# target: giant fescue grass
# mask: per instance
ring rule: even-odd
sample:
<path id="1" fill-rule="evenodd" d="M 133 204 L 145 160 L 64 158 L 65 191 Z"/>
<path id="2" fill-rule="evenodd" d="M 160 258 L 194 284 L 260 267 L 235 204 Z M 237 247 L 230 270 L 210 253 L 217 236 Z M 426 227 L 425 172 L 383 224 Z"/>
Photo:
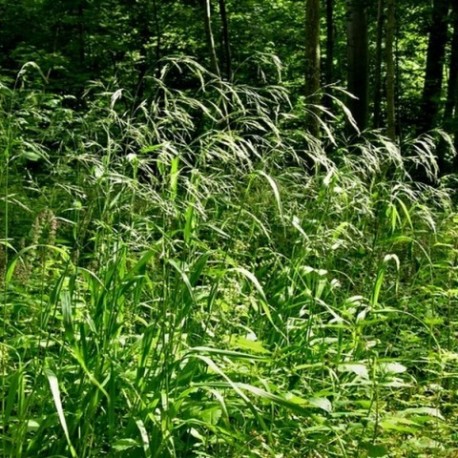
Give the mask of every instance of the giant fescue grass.
<path id="1" fill-rule="evenodd" d="M 2 87 L 2 230 L 0 266 L 2 273 L 2 336 L 1 351 L 3 456 L 241 457 L 446 456 L 456 452 L 456 297 L 456 216 L 445 188 L 415 183 L 410 176 L 421 166 L 432 181 L 437 171 L 430 137 L 424 137 L 399 147 L 378 133 L 356 134 L 350 145 L 339 134 L 338 124 L 349 112 L 333 115 L 321 142 L 303 134 L 282 86 L 255 88 L 220 81 L 188 58 L 164 61 L 162 76 L 147 82 L 152 96 L 136 108 L 128 93 L 93 84 L 86 97 L 87 111 L 81 113 L 64 108 L 65 100 L 24 89 L 11 92 Z M 172 89 L 176 73 L 199 83 L 193 94 Z"/>

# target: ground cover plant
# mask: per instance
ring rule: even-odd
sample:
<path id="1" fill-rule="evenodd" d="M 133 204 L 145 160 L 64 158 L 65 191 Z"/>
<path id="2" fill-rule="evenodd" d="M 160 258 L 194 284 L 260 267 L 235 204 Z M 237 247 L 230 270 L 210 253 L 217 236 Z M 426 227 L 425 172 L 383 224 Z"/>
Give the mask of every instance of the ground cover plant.
<path id="1" fill-rule="evenodd" d="M 456 271 L 458 217 L 446 180 L 438 181 L 434 138 L 424 135 L 398 145 L 376 132 L 359 133 L 354 125 L 350 139 L 342 137 L 342 123 L 353 120 L 336 96 L 336 113 L 322 109 L 321 140 L 307 134 L 281 85 L 253 87 L 225 82 L 189 59 L 164 59 L 161 76 L 148 79 L 152 96 L 139 105 L 128 92 L 95 84 L 88 89 L 83 112 L 68 108 L 69 99 L 18 84 L 14 90 L 1 86 L 1 322 L 0 365 L 2 414 L 0 446 L 3 456 L 20 457 L 383 457 L 454 457 L 458 452 L 457 297 Z M 177 72 L 200 83 L 198 91 L 175 90 L 169 76 Z"/>

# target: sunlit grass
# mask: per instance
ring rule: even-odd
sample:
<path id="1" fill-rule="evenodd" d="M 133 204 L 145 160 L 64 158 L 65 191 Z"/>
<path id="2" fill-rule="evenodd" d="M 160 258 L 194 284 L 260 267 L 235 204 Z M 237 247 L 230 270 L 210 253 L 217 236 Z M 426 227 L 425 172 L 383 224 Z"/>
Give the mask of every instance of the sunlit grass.
<path id="1" fill-rule="evenodd" d="M 446 190 L 412 182 L 414 167 L 423 167 L 431 180 L 435 178 L 434 145 L 427 136 L 400 148 L 376 133 L 361 135 L 349 146 L 331 124 L 322 143 L 298 131 L 285 91 L 280 87 L 261 88 L 239 87 L 215 79 L 191 60 L 169 60 L 160 79 L 149 81 L 156 94 L 133 112 L 128 94 L 94 86 L 86 114 L 68 113 L 56 99 L 48 132 L 34 138 L 29 124 L 16 123 L 3 135 L 2 178 L 2 319 L 1 367 L 2 385 L 2 450 L 4 456 L 240 457 L 447 456 L 456 444 L 456 268 L 456 217 Z M 201 81 L 201 91 L 194 97 L 167 87 L 167 70 L 178 67 Z M 24 94 L 22 115 L 32 117 L 44 107 Z M 28 176 L 19 172 L 32 161 L 42 169 Z M 9 91 L 3 90 L 3 117 L 8 117 Z M 60 144 L 49 144 L 55 132 L 67 132 Z"/>

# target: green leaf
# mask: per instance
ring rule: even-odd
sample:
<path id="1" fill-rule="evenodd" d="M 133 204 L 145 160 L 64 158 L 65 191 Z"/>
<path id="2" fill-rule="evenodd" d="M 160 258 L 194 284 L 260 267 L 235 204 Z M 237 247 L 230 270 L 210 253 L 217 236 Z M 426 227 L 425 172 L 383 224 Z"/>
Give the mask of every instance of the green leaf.
<path id="1" fill-rule="evenodd" d="M 314 407 L 318 408 L 327 412 L 327 413 L 331 413 L 333 409 L 332 404 L 329 399 L 325 398 L 313 398 L 308 400 L 309 404 Z"/>
<path id="2" fill-rule="evenodd" d="M 156 254 L 156 250 L 147 250 L 149 251 L 145 252 L 135 266 L 130 270 L 128 278 L 132 278 L 137 275 L 142 275 L 145 273 L 147 265 L 151 258 Z"/>
<path id="3" fill-rule="evenodd" d="M 417 432 L 420 426 L 415 422 L 402 417 L 398 417 L 392 416 L 394 417 L 386 417 L 380 422 L 380 426 L 385 430 L 390 431 L 394 431 L 408 433 L 412 433 L 412 434 Z"/>
<path id="4" fill-rule="evenodd" d="M 28 161 L 35 162 L 40 161 L 38 160 L 42 159 L 42 156 L 35 152 L 31 151 L 25 151 L 21 153 L 21 156 L 28 160 Z"/>
<path id="5" fill-rule="evenodd" d="M 178 186 L 178 180 L 180 171 L 179 168 L 179 163 L 180 161 L 178 156 L 177 156 L 172 159 L 170 169 L 170 198 L 173 203 L 176 199 Z"/>
<path id="6" fill-rule="evenodd" d="M 126 439 L 121 439 L 116 441 L 112 446 L 113 450 L 120 451 L 125 451 L 130 449 L 139 447 L 141 445 L 136 440 L 129 438 L 124 438 Z"/>
<path id="7" fill-rule="evenodd" d="M 362 446 L 367 452 L 367 457 L 374 458 L 381 458 L 389 455 L 388 449 L 384 446 L 381 445 L 365 444 Z"/>
<path id="8" fill-rule="evenodd" d="M 138 420 L 135 422 L 140 433 L 141 438 L 144 452 L 147 456 L 149 455 L 150 443 L 148 433 L 144 423 L 142 420 Z"/>
<path id="9" fill-rule="evenodd" d="M 72 307 L 72 303 L 71 296 L 69 291 L 63 291 L 61 295 L 62 316 L 65 333 L 65 335 L 69 341 L 72 341 L 74 336 L 73 333 L 73 328 Z"/>
<path id="10" fill-rule="evenodd" d="M 244 350 L 252 351 L 254 353 L 261 353 L 265 354 L 271 353 L 263 346 L 262 342 L 256 340 L 252 340 L 242 336 L 234 336 L 236 337 L 231 337 L 230 342 L 230 347 L 238 348 Z"/>
<path id="11" fill-rule="evenodd" d="M 346 363 L 338 366 L 339 370 L 342 372 L 351 372 L 363 378 L 368 379 L 369 379 L 369 373 L 367 368 L 365 364 L 359 363 Z"/>
<path id="12" fill-rule="evenodd" d="M 237 267 L 232 270 L 240 273 L 247 279 L 251 282 L 261 297 L 260 304 L 263 311 L 269 321 L 275 329 L 281 333 L 281 332 L 275 324 L 272 317 L 269 304 L 268 303 L 267 298 L 263 289 L 261 285 L 255 275 L 246 269 L 242 267 Z"/>
<path id="13" fill-rule="evenodd" d="M 280 218 L 283 218 L 283 212 L 280 194 L 277 184 L 273 178 L 262 170 L 257 171 L 257 173 L 266 179 L 272 189 L 275 199 L 279 214 Z"/>
<path id="14" fill-rule="evenodd" d="M 208 424 L 211 425 L 216 425 L 219 421 L 222 415 L 222 409 L 218 406 L 207 409 L 203 410 L 202 410 L 199 415 L 202 419 L 204 421 Z"/>
<path id="15" fill-rule="evenodd" d="M 264 360 L 265 357 L 258 355 L 254 355 L 247 353 L 243 353 L 235 351 L 229 350 L 220 349 L 209 347 L 205 347 L 194 347 L 190 349 L 187 354 L 204 354 L 204 353 L 230 357 L 242 359 L 249 359 Z"/>
<path id="16" fill-rule="evenodd" d="M 204 253 L 206 254 L 201 255 L 197 260 L 192 266 L 190 270 L 190 284 L 194 287 L 198 281 L 202 273 L 202 272 L 206 265 L 209 258 L 209 253 Z"/>
<path id="17" fill-rule="evenodd" d="M 380 363 L 379 366 L 382 371 L 386 373 L 394 374 L 398 374 L 403 373 L 407 371 L 407 368 L 401 364 L 396 362 L 390 362 L 386 363 Z"/>
<path id="18" fill-rule="evenodd" d="M 38 430 L 40 426 L 40 423 L 37 421 L 33 419 L 29 419 L 27 422 L 27 431 L 30 432 L 34 432 Z"/>
<path id="19" fill-rule="evenodd" d="M 49 369 L 45 369 L 45 373 L 48 379 L 49 384 L 54 402 L 60 422 L 66 438 L 71 454 L 73 458 L 77 458 L 76 452 L 71 442 L 69 433 L 65 417 L 62 403 L 61 399 L 59 386 L 57 376 Z"/>
<path id="20" fill-rule="evenodd" d="M 418 408 L 410 408 L 406 409 L 401 412 L 399 412 L 406 416 L 410 415 L 417 416 L 417 415 L 422 416 L 427 416 L 437 418 L 443 420 L 445 420 L 439 409 L 435 408 L 425 407 L 420 407 Z"/>
<path id="21" fill-rule="evenodd" d="M 154 152 L 162 148 L 163 148 L 164 145 L 162 144 L 157 144 L 159 145 L 154 145 L 142 147 L 140 150 L 140 153 L 144 154 L 148 154 L 149 153 Z"/>

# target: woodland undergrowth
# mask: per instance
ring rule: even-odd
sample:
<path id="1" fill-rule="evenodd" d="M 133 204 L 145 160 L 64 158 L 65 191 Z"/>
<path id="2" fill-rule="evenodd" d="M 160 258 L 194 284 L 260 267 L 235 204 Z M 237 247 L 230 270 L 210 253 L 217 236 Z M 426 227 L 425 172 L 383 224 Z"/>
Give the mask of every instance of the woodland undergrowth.
<path id="1" fill-rule="evenodd" d="M 15 89 L 0 88 L 1 195 L 0 218 L 1 323 L 0 366 L 2 412 L 0 446 L 4 457 L 354 457 L 456 457 L 458 440 L 457 305 L 458 218 L 452 193 L 446 186 L 454 177 L 438 180 L 434 137 L 424 136 L 395 145 L 378 132 L 356 132 L 344 138 L 351 117 L 340 99 L 346 94 L 333 88 L 335 113 L 323 108 L 320 140 L 306 134 L 303 111 L 294 108 L 281 84 L 256 88 L 220 81 L 190 59 L 167 59 L 161 75 L 145 82 L 150 97 L 138 106 L 128 93 L 93 83 L 79 107 L 73 98 L 51 95 L 19 80 Z M 197 87 L 192 94 L 169 85 L 169 72 L 180 73 Z"/>

